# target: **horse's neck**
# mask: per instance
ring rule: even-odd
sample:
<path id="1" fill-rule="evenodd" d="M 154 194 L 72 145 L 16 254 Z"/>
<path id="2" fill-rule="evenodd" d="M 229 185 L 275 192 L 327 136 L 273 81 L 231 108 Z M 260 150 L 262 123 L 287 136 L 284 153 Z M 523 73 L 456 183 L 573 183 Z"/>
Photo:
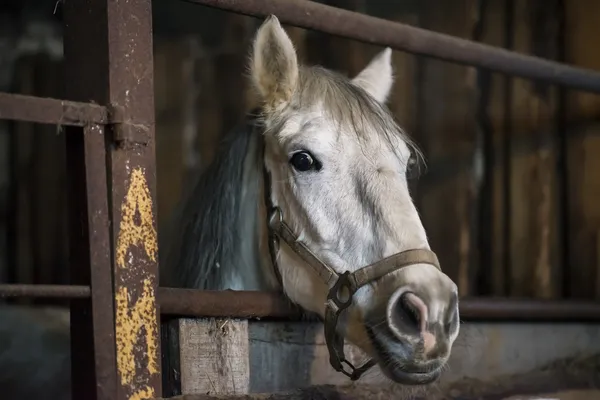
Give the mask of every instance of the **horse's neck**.
<path id="1" fill-rule="evenodd" d="M 268 269 L 263 266 L 268 263 L 262 242 L 266 219 L 261 211 L 262 203 L 262 138 L 253 129 L 253 121 L 246 121 L 246 123 L 226 136 L 216 158 L 198 180 L 183 203 L 170 235 L 166 239 L 170 244 L 167 256 L 161 270 L 161 286 L 182 287 L 210 290 L 267 290 L 272 288 L 272 280 L 268 278 Z"/>

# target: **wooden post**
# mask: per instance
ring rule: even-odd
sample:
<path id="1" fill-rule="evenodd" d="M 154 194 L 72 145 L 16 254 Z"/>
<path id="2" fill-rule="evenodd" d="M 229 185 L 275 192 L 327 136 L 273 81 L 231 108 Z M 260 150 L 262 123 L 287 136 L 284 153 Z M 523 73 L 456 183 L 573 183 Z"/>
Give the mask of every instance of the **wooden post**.
<path id="1" fill-rule="evenodd" d="M 248 330 L 248 320 L 239 320 L 209 318 L 211 319 L 179 319 L 179 341 L 181 370 L 181 393 L 232 394 L 248 394 L 249 386 L 250 370 Z"/>

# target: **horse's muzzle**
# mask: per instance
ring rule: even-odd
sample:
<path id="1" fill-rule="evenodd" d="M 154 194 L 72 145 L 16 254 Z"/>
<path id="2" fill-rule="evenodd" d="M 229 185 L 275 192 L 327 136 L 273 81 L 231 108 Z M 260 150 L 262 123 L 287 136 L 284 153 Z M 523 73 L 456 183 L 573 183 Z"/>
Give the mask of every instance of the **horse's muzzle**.
<path id="1" fill-rule="evenodd" d="M 415 292 L 405 287 L 394 292 L 388 301 L 384 317 L 381 313 L 372 316 L 365 321 L 368 334 L 374 348 L 376 358 L 382 370 L 388 377 L 396 382 L 404 384 L 425 384 L 437 380 L 449 355 L 452 338 L 458 330 L 458 311 L 456 295 L 452 294 L 453 298 L 434 304 L 429 300 L 427 294 Z M 439 313 L 440 304 L 448 305 L 445 312 Z"/>

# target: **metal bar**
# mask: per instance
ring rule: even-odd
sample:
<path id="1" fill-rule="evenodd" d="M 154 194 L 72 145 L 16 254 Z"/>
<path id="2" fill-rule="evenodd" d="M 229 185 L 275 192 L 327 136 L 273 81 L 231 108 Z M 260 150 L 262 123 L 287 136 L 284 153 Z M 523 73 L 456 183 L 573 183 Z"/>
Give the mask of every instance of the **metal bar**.
<path id="1" fill-rule="evenodd" d="M 66 135 L 73 166 L 69 168 L 69 175 L 73 176 L 73 187 L 78 181 L 80 186 L 71 189 L 80 215 L 73 211 L 71 234 L 75 236 L 72 251 L 77 257 L 71 256 L 72 278 L 82 280 L 74 283 L 89 284 L 91 288 L 91 304 L 82 302 L 77 308 L 72 308 L 72 332 L 72 371 L 73 399 L 113 400 L 129 398 L 123 395 L 123 374 L 119 372 L 119 338 L 116 334 L 115 322 L 116 314 L 114 304 L 116 296 L 113 280 L 113 253 L 111 229 L 112 217 L 112 206 L 109 194 L 112 188 L 108 188 L 107 153 L 110 146 L 111 130 L 103 131 L 99 126 L 89 126 L 83 135 L 75 133 Z M 110 54 L 111 46 L 122 45 L 116 31 L 109 32 L 108 10 L 109 6 L 107 0 L 64 1 L 64 46 L 66 70 L 66 90 L 69 100 L 90 101 L 113 110 L 119 103 L 111 103 L 110 92 L 113 88 L 112 69 L 127 62 L 127 56 Z M 88 234 L 88 243 L 81 243 L 82 248 L 90 247 L 78 254 L 76 244 L 80 239 L 81 231 Z M 122 2 L 112 1 L 110 7 L 121 7 Z M 83 193 L 88 196 L 84 202 Z"/>
<path id="2" fill-rule="evenodd" d="M 0 298 L 15 297 L 53 298 L 65 298 L 69 299 L 86 298 L 90 298 L 90 287 L 83 285 L 46 285 L 24 284 L 0 284 Z"/>
<path id="3" fill-rule="evenodd" d="M 547 82 L 585 91 L 600 93 L 600 73 L 510 51 L 500 48 L 471 41 L 399 23 L 306 0 L 182 0 L 189 2 L 230 11 L 250 16 L 263 17 L 274 13 L 283 23 L 303 28 L 315 30 L 368 43 L 385 46 L 415 54 L 465 65 L 475 66 L 510 75 Z"/>
<path id="4" fill-rule="evenodd" d="M 104 126 L 93 124 L 82 128 L 68 126 L 66 135 L 68 178 L 69 183 L 70 271 L 72 283 L 84 286 L 88 298 L 72 300 L 71 305 L 71 339 L 72 379 L 73 398 L 81 398 L 102 400 L 113 399 L 116 394 L 116 363 L 114 337 L 114 318 L 108 211 L 108 193 L 106 177 L 106 158 Z M 71 53 L 72 48 L 68 38 L 65 43 L 65 49 L 67 53 L 67 68 L 77 68 L 78 64 L 72 62 Z M 67 88 L 76 97 L 79 85 Z"/>
<path id="5" fill-rule="evenodd" d="M 13 120 L 46 124 L 73 126 L 83 126 L 88 123 L 105 124 L 109 122 L 109 114 L 106 108 L 100 105 L 76 102 L 49 98 L 45 98 L 15 94 L 4 93 L 0 92 L 0 119 Z"/>
<path id="6" fill-rule="evenodd" d="M 120 400 L 157 397 L 161 395 L 159 317 L 155 296 L 157 284 L 157 246 L 154 196 L 155 174 L 153 78 L 151 0 L 128 1 L 90 0 L 64 2 L 67 36 L 72 44 L 69 64 L 78 68 L 69 75 L 69 81 L 77 83 L 80 96 L 117 111 L 121 122 L 111 127 L 107 150 L 109 196 L 110 240 L 113 288 L 112 293 L 115 312 L 114 329 L 110 344 L 115 346 L 116 360 L 116 395 L 107 398 Z M 92 286 L 92 295 L 105 290 Z M 114 144 L 115 137 L 120 139 L 120 147 Z"/>
<path id="7" fill-rule="evenodd" d="M 270 317 L 276 318 L 297 319 L 301 316 L 300 308 L 295 307 L 278 292 L 236 291 L 203 291 L 190 289 L 168 288 L 160 287 L 158 294 L 158 298 L 162 315 L 198 316 L 207 317 L 263 318 Z"/>
<path id="8" fill-rule="evenodd" d="M 118 117 L 122 122 L 111 126 L 111 136 L 107 146 L 109 209 L 112 276 L 112 290 L 106 289 L 111 294 L 114 305 L 114 329 L 112 338 L 102 337 L 115 348 L 107 350 L 116 354 L 115 380 L 116 394 L 107 398 L 120 400 L 157 397 L 161 395 L 159 316 L 155 296 L 157 284 L 157 246 L 154 196 L 155 174 L 153 78 L 151 0 L 129 1 L 90 0 L 64 2 L 67 35 L 71 44 L 69 65 L 78 68 L 69 75 L 69 81 L 77 83 L 79 96 L 118 111 Z M 105 289 L 92 285 L 92 297 L 97 293 L 104 293 Z M 119 147 L 112 141 L 119 139 Z"/>
<path id="9" fill-rule="evenodd" d="M 547 300 L 504 298 L 474 298 L 470 299 L 461 299 L 460 304 L 460 316 L 463 321 L 524 321 L 574 322 L 579 321 L 600 322 L 600 302 L 594 301 L 566 300 Z"/>
<path id="10" fill-rule="evenodd" d="M 160 396 L 162 392 L 159 321 L 160 317 L 156 296 L 158 281 L 158 252 L 156 210 L 155 136 L 153 70 L 152 19 L 151 0 L 124 1 L 104 0 L 89 0 L 85 2 L 87 14 L 84 24 L 90 23 L 87 17 L 95 18 L 94 26 L 102 26 L 101 36 L 85 35 L 87 44 L 100 42 L 99 60 L 102 65 L 102 80 L 98 83 L 107 95 L 98 102 L 117 109 L 123 122 L 112 126 L 113 139 L 108 154 L 109 182 L 111 198 L 112 256 L 113 273 L 118 387 L 116 399 L 129 400 Z"/>
<path id="11" fill-rule="evenodd" d="M 278 292 L 238 291 L 204 291 L 192 289 L 164 288 L 160 287 L 157 297 L 162 315 L 193 317 L 224 317 L 253 319 L 254 318 L 277 318 L 295 320 L 301 319 L 302 313 L 299 308 L 293 305 Z M 491 320 L 518 321 L 600 321 L 600 303 L 592 301 L 556 301 L 528 299 L 490 298 L 463 298 L 460 303 L 461 319 L 471 321 Z M 0 285 L 0 297 L 13 297 L 84 298 L 90 296 L 90 288 L 85 286 L 47 285 L 5 285 Z"/>
<path id="12" fill-rule="evenodd" d="M 300 309 L 292 305 L 277 292 L 237 291 L 205 291 L 186 289 L 160 288 L 158 295 L 161 310 L 161 314 L 192 317 L 270 318 L 298 319 L 301 315 Z M 543 300 L 492 298 L 475 298 L 471 299 L 462 299 L 460 303 L 460 315 L 462 320 L 474 321 L 478 320 L 533 321 L 600 321 L 600 303 L 589 301 L 549 301 Z"/>

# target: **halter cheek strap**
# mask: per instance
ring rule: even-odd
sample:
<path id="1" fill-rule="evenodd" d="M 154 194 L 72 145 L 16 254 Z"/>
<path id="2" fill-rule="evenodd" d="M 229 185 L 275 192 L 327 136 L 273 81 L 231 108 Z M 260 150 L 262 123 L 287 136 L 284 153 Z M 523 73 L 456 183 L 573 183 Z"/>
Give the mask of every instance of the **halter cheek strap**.
<path id="1" fill-rule="evenodd" d="M 393 272 L 414 264 L 430 264 L 440 269 L 438 259 L 435 253 L 426 249 L 412 249 L 398 253 L 352 272 L 347 271 L 339 274 L 332 268 L 318 258 L 305 244 L 300 241 L 289 226 L 285 223 L 281 209 L 273 205 L 271 199 L 271 177 L 263 162 L 265 204 L 267 208 L 269 247 L 274 273 L 282 288 L 283 284 L 277 260 L 280 240 L 284 241 L 329 288 L 324 319 L 324 329 L 326 342 L 330 357 L 330 363 L 335 370 L 348 376 L 352 380 L 356 380 L 365 372 L 377 363 L 373 358 L 357 368 L 345 358 L 344 348 L 344 338 L 337 333 L 336 329 L 340 314 L 352 304 L 354 294 L 358 289 L 375 281 Z M 263 155 L 264 153 L 264 139 L 263 141 Z"/>

